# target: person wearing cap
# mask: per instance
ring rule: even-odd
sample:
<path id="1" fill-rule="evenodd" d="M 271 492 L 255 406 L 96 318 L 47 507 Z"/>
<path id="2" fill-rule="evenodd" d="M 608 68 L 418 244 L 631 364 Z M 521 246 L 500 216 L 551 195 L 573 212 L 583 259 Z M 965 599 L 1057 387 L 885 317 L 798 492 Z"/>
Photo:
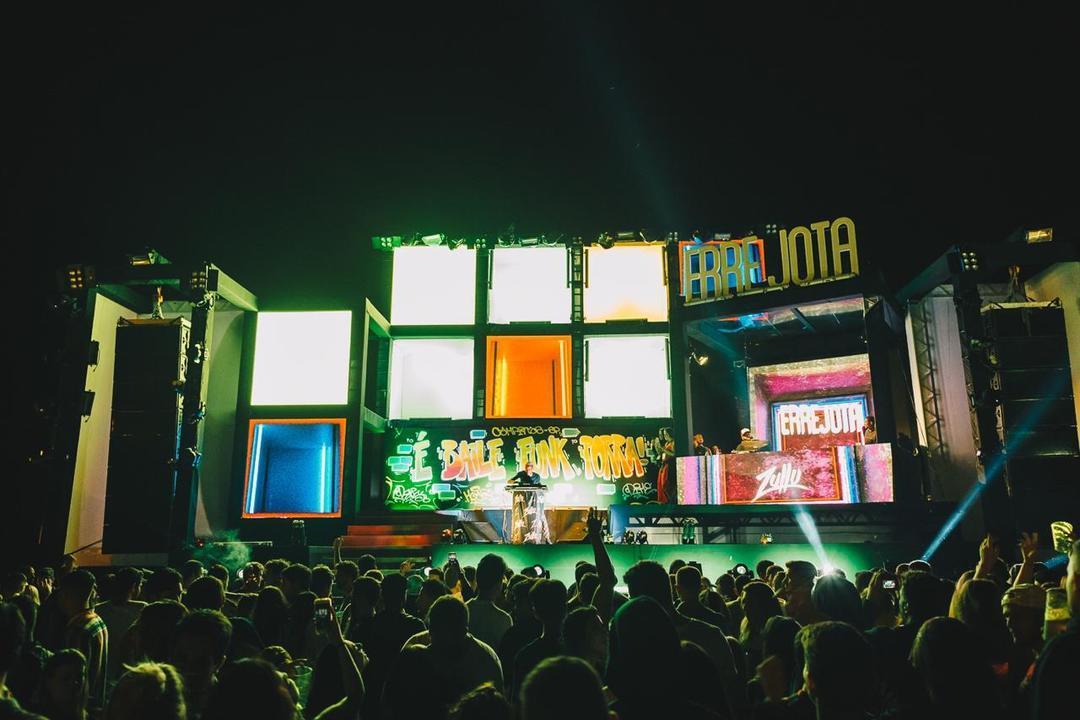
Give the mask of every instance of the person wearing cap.
<path id="1" fill-rule="evenodd" d="M 1042 629 L 1046 592 L 1036 584 L 1021 584 L 1009 588 L 1002 597 L 1002 611 L 1014 643 L 1009 665 L 1009 688 L 1018 689 L 1023 695 L 1034 671 L 1034 664 L 1043 645 Z"/>
<path id="2" fill-rule="evenodd" d="M 740 432 L 740 444 L 732 451 L 735 453 L 741 453 L 754 452 L 761 449 L 765 444 L 755 438 L 750 428 L 742 428 Z"/>

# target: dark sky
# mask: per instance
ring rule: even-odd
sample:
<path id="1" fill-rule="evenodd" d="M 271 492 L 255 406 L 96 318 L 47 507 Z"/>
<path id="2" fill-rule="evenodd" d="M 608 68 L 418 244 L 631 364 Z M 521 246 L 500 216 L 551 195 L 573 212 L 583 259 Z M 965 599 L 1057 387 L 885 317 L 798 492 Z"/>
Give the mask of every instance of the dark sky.
<path id="1" fill-rule="evenodd" d="M 6 110 L 4 239 L 7 248 L 31 255 L 19 264 L 20 318 L 36 323 L 51 271 L 66 262 L 97 262 L 151 245 L 173 261 L 213 260 L 257 294 L 264 309 L 355 307 L 366 294 L 386 310 L 388 257 L 370 250 L 371 235 L 418 232 L 494 233 L 514 223 L 520 234 L 636 229 L 742 231 L 772 222 L 794 225 L 848 214 L 856 220 L 864 261 L 875 261 L 898 287 L 952 242 L 998 242 L 1019 225 L 1063 224 L 1067 195 L 1075 203 L 1075 77 L 1069 19 L 1021 4 L 1006 12 L 950 13 L 904 5 L 904 14 L 869 4 L 768 4 L 767 10 L 716 10 L 717 3 L 618 4 L 510 2 L 463 11 L 472 4 L 403 3 L 397 15 L 375 14 L 363 3 L 341 15 L 318 9 L 216 9 L 186 15 L 169 6 L 113 14 L 98 7 L 5 18 L 3 29 Z"/>

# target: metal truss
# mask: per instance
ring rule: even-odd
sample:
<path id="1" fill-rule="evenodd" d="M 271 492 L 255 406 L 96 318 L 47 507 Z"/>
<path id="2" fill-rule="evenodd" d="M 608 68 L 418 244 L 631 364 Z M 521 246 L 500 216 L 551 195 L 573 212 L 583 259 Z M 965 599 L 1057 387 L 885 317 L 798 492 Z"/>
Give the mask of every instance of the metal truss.
<path id="1" fill-rule="evenodd" d="M 931 463 L 943 455 L 947 450 L 944 437 L 939 385 L 939 372 L 934 360 L 936 351 L 933 315 L 926 306 L 932 295 L 908 306 L 912 323 L 913 341 L 919 385 L 920 398 L 925 424 L 927 447 Z"/>

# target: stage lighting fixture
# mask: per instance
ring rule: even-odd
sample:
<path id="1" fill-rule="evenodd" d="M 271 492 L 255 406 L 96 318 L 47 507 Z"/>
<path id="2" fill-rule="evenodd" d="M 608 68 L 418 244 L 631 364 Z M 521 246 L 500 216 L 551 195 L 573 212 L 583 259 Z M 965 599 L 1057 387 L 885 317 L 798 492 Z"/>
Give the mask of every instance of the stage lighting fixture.
<path id="1" fill-rule="evenodd" d="M 641 545 L 648 544 L 649 541 L 647 533 L 645 530 L 640 530 L 637 535 L 637 544 Z"/>
<path id="2" fill-rule="evenodd" d="M 635 543 L 635 534 L 631 529 L 627 528 L 624 532 L 622 539 L 622 543 L 630 545 Z"/>
<path id="3" fill-rule="evenodd" d="M 69 265 L 61 273 L 61 289 L 72 291 L 80 291 L 94 285 L 95 277 L 94 267 L 90 266 L 74 265 Z"/>
<path id="4" fill-rule="evenodd" d="M 146 266 L 158 264 L 169 264 L 169 261 L 153 249 L 147 249 L 144 253 L 136 255 L 128 255 L 128 261 L 131 266 Z"/>
<path id="5" fill-rule="evenodd" d="M 743 576 L 750 575 L 750 570 L 748 566 L 744 563 L 738 563 L 733 567 L 732 572 L 737 576 Z"/>
<path id="6" fill-rule="evenodd" d="M 528 247 L 535 246 L 544 242 L 544 236 L 538 236 L 536 237 L 523 238 L 519 240 L 519 244 L 524 247 Z"/>
<path id="7" fill-rule="evenodd" d="M 596 242 L 601 247 L 607 249 L 614 247 L 615 243 L 615 237 L 609 233 L 601 233 L 598 237 Z"/>
<path id="8" fill-rule="evenodd" d="M 978 255 L 973 251 L 961 251 L 961 267 L 964 272 L 971 272 L 979 270 L 979 262 Z"/>
<path id="9" fill-rule="evenodd" d="M 372 245 L 374 249 L 381 250 L 390 250 L 394 248 L 401 247 L 403 243 L 403 236 L 374 236 L 372 239 Z"/>
<path id="10" fill-rule="evenodd" d="M 306 536 L 306 527 L 304 519 L 293 519 L 291 523 L 290 534 L 290 542 L 292 546 L 299 547 L 306 547 L 307 543 Z"/>
<path id="11" fill-rule="evenodd" d="M 1045 242 L 1049 242 L 1053 240 L 1053 227 L 1049 228 L 1044 228 L 1027 231 L 1025 235 L 1026 242 L 1030 244 Z"/>
<path id="12" fill-rule="evenodd" d="M 773 537 L 771 533 L 762 533 L 759 539 L 759 543 L 763 545 L 769 544 L 773 544 Z"/>
<path id="13" fill-rule="evenodd" d="M 420 239 L 423 244 L 429 246 L 438 246 L 443 244 L 446 236 L 443 234 L 433 234 L 422 236 Z"/>
<path id="14" fill-rule="evenodd" d="M 698 366 L 703 366 L 707 364 L 709 360 L 709 356 L 703 353 L 699 354 L 695 350 L 691 349 L 689 358 L 694 361 Z"/>

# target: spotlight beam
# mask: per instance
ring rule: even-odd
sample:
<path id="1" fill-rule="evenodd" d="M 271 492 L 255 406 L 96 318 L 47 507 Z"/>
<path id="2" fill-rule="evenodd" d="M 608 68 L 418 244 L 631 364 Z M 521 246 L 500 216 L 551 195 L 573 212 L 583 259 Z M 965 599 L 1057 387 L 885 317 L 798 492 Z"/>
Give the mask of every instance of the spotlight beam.
<path id="1" fill-rule="evenodd" d="M 929 560 L 961 522 L 979 497 L 984 493 L 989 485 L 999 479 L 1010 454 L 1018 450 L 1022 442 L 1011 446 L 1006 442 L 1000 453 L 991 459 L 984 469 L 983 480 L 975 482 L 942 527 L 922 555 L 922 560 Z M 1042 415 L 1046 412 L 1051 400 L 1045 400 L 1028 411 L 1017 424 L 1014 436 L 1027 437 L 1027 431 L 1036 426 Z M 1049 392 L 1044 393 L 1044 397 L 1053 398 L 1062 390 L 1067 382 L 1067 376 L 1058 379 L 1050 384 Z"/>

